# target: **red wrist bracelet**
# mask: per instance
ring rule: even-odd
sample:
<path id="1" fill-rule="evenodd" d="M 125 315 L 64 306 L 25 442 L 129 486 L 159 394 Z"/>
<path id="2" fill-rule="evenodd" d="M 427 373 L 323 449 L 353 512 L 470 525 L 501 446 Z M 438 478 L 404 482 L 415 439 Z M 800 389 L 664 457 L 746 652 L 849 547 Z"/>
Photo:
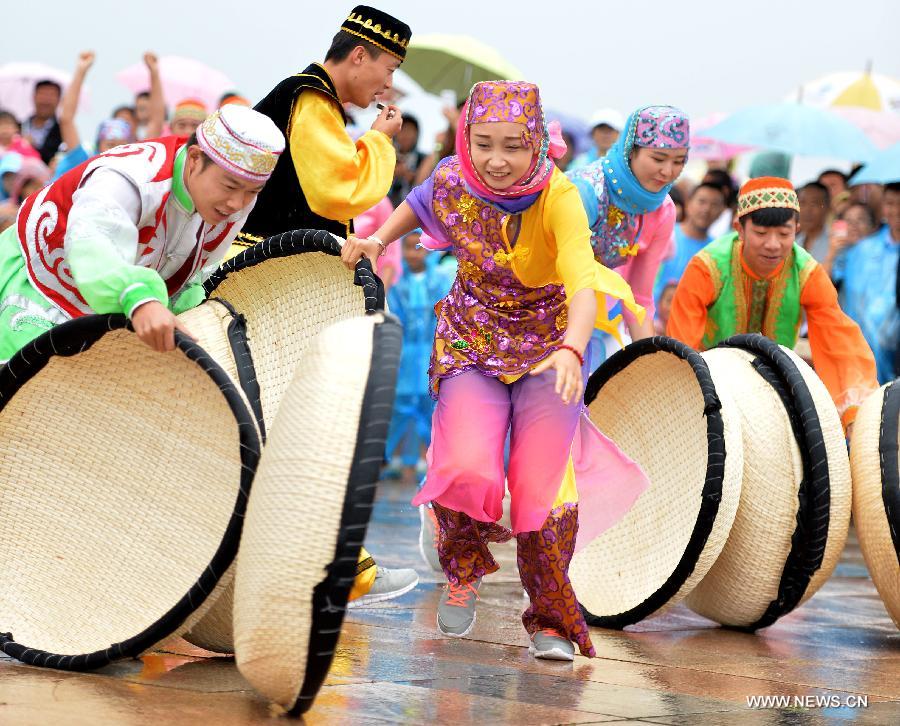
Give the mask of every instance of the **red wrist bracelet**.
<path id="1" fill-rule="evenodd" d="M 583 356 L 577 349 L 572 346 L 566 344 L 562 344 L 558 346 L 558 350 L 567 350 L 573 353 L 577 358 L 581 366 L 585 365 Z"/>

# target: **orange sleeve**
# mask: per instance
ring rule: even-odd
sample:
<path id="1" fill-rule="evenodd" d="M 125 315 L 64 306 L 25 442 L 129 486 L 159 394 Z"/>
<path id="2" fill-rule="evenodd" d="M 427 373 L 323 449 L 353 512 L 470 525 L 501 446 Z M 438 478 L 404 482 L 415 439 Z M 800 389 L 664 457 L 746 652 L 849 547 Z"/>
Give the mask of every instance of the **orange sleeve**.
<path id="1" fill-rule="evenodd" d="M 699 351 L 707 322 L 708 307 L 714 302 L 715 292 L 713 281 L 707 269 L 701 260 L 695 256 L 690 261 L 678 284 L 672 303 L 666 330 L 668 336 L 679 340 Z"/>
<path id="2" fill-rule="evenodd" d="M 868 395 L 878 388 L 874 356 L 857 324 L 840 309 L 836 290 L 822 267 L 817 264 L 801 293 L 800 301 L 807 315 L 809 341 L 815 370 L 825 384 L 837 407 L 845 428 L 855 419 L 858 407 Z"/>

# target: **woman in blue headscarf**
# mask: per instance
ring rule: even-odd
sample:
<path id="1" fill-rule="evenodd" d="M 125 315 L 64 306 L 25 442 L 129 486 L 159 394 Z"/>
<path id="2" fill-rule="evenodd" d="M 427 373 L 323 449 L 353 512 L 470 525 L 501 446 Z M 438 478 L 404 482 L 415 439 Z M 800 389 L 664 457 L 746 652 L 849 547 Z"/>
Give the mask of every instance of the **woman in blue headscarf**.
<path id="1" fill-rule="evenodd" d="M 674 243 L 675 206 L 668 194 L 686 164 L 690 138 L 688 116 L 675 107 L 657 105 L 639 108 L 629 116 L 625 129 L 609 152 L 599 160 L 568 174 L 578 189 L 591 226 L 591 242 L 596 260 L 620 273 L 630 285 L 637 303 L 646 308 L 647 314 L 642 324 L 626 309 L 623 314 L 632 341 L 654 335 L 654 318 L 653 285 L 662 261 L 672 254 Z M 595 331 L 590 344 L 592 366 L 597 367 L 605 358 L 605 334 Z"/>

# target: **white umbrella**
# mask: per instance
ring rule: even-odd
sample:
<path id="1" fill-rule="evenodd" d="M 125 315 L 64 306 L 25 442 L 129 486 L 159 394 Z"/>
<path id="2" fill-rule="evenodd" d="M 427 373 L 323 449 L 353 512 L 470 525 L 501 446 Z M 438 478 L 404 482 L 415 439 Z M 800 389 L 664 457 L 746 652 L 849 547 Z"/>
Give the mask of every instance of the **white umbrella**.
<path id="1" fill-rule="evenodd" d="M 38 62 L 11 62 L 0 66 L 0 109 L 9 111 L 22 122 L 34 113 L 33 97 L 35 84 L 42 80 L 51 80 L 60 84 L 64 91 L 71 81 L 71 73 Z M 89 100 L 87 92 L 83 88 L 79 102 L 79 110 L 88 110 Z"/>
<path id="2" fill-rule="evenodd" d="M 804 104 L 818 107 L 839 106 L 855 106 L 867 108 L 871 110 L 900 113 L 900 80 L 884 75 L 867 72 L 862 73 L 856 72 L 839 72 L 830 74 L 806 83 L 786 100 L 800 100 Z"/>

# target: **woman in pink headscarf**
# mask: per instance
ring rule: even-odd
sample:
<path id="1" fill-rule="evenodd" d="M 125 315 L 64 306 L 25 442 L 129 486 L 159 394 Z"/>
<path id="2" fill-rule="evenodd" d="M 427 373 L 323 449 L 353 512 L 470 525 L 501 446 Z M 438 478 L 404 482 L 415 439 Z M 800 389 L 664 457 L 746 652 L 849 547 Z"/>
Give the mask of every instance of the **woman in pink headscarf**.
<path id="1" fill-rule="evenodd" d="M 618 321 L 607 318 L 607 296 L 621 300 L 626 308 L 642 318 L 642 312 L 622 278 L 593 260 L 588 223 L 577 189 L 552 163 L 565 149 L 557 130 L 545 124 L 537 86 L 522 82 L 497 81 L 477 83 L 462 111 L 456 139 L 457 155 L 446 158 L 371 237 L 348 239 L 341 256 L 351 268 L 362 254 L 374 260 L 385 250 L 384 240 L 397 239 L 419 225 L 436 241 L 435 248 L 451 249 L 458 261 L 458 275 L 449 294 L 436 307 L 438 320 L 429 375 L 432 395 L 437 399 L 426 482 L 413 503 L 432 502 L 439 529 L 439 559 L 449 583 L 438 610 L 438 627 L 444 634 L 461 638 L 471 630 L 480 579 L 498 568 L 487 545 L 517 537 L 519 574 L 531 601 L 522 618 L 536 657 L 572 660 L 575 642 L 584 656 L 595 653 L 567 574 L 578 533 L 580 545 L 624 514 L 647 483 L 641 471 L 593 427 L 583 412 L 582 394 L 588 363 L 583 356 L 594 326 L 613 331 Z M 512 532 L 499 525 L 506 478 L 510 492 Z M 603 482 L 586 473 L 605 456 Z M 504 472 L 504 441 L 510 433 L 509 472 Z M 578 476 L 578 493 L 574 487 L 572 469 Z M 579 507 L 583 517 L 579 534 Z"/>

